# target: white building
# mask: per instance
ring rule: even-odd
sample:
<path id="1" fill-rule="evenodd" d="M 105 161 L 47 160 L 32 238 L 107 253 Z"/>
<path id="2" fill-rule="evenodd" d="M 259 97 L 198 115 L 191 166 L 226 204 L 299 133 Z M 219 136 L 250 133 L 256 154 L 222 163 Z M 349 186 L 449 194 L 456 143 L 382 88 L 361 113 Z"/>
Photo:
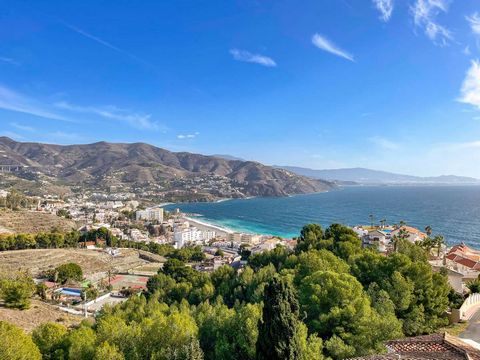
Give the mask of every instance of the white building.
<path id="1" fill-rule="evenodd" d="M 203 236 L 202 231 L 201 231 L 194 227 L 186 229 L 176 229 L 174 233 L 174 237 L 175 245 L 177 249 L 184 247 L 186 245 L 195 243 L 200 242 L 203 240 Z"/>
<path id="2" fill-rule="evenodd" d="M 136 211 L 136 221 L 140 220 L 155 221 L 162 222 L 163 220 L 163 208 L 152 208 L 154 209 L 149 209 Z"/>
<path id="3" fill-rule="evenodd" d="M 262 237 L 261 235 L 250 234 L 235 232 L 227 234 L 227 241 L 235 243 L 257 244 L 261 241 Z"/>
<path id="4" fill-rule="evenodd" d="M 195 227 L 188 228 L 176 228 L 174 232 L 174 239 L 176 248 L 178 249 L 190 244 L 200 244 L 215 238 L 216 236 L 215 231 L 204 231 L 200 230 Z"/>

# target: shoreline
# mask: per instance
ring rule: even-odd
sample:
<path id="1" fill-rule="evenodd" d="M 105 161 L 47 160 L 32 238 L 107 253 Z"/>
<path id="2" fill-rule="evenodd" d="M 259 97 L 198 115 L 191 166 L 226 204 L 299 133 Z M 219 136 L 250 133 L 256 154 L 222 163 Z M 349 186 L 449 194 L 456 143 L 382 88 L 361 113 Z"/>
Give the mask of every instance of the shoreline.
<path id="1" fill-rule="evenodd" d="M 186 216 L 184 218 L 190 223 L 202 230 L 212 230 L 218 233 L 226 236 L 227 234 L 231 234 L 235 232 L 234 230 L 217 225 L 204 221 L 198 220 L 194 218 Z"/>

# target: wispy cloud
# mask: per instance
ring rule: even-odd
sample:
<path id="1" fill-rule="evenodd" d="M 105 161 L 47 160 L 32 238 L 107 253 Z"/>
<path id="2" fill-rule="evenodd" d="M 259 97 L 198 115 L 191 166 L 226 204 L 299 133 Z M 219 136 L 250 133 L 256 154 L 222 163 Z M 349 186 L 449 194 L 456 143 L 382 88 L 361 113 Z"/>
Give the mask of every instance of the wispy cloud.
<path id="1" fill-rule="evenodd" d="M 480 60 L 473 60 L 469 69 L 467 72 L 460 91 L 460 96 L 457 100 L 460 102 L 468 104 L 476 107 L 480 109 Z"/>
<path id="2" fill-rule="evenodd" d="M 380 19 L 385 22 L 388 22 L 392 15 L 394 7 L 394 1 L 392 0 L 372 0 L 377 9 L 380 13 Z"/>
<path id="3" fill-rule="evenodd" d="M 460 142 L 454 143 L 450 143 L 438 144 L 434 146 L 433 151 L 448 151 L 455 150 L 476 149 L 480 149 L 480 140 L 476 140 L 474 141 Z"/>
<path id="4" fill-rule="evenodd" d="M 46 105 L 32 98 L 0 85 L 0 109 L 18 112 L 27 114 L 48 119 L 58 120 L 72 122 L 65 117 L 50 110 L 48 105 Z"/>
<path id="5" fill-rule="evenodd" d="M 369 137 L 369 141 L 385 150 L 396 150 L 400 148 L 399 144 L 385 138 L 379 136 L 375 136 L 370 138 Z"/>
<path id="6" fill-rule="evenodd" d="M 0 56 L 0 61 L 6 63 L 10 64 L 11 65 L 16 65 L 16 66 L 20 65 L 20 63 L 13 59 L 8 57 Z"/>
<path id="7" fill-rule="evenodd" d="M 480 37 L 480 16 L 478 12 L 476 12 L 471 15 L 466 17 L 466 19 L 469 23 L 472 31 L 475 35 L 479 35 Z"/>
<path id="8" fill-rule="evenodd" d="M 15 132 L 9 131 L 2 131 L 1 133 L 0 131 L 0 136 L 5 136 L 15 140 L 24 140 L 25 138 L 25 137 Z"/>
<path id="9" fill-rule="evenodd" d="M 346 59 L 350 61 L 354 61 L 354 59 L 353 55 L 342 49 L 337 46 L 332 42 L 325 37 L 317 33 L 313 35 L 312 39 L 312 43 L 317 47 L 320 49 Z"/>
<path id="10" fill-rule="evenodd" d="M 467 45 L 462 52 L 464 53 L 462 54 L 469 56 L 471 55 L 471 51 L 469 46 Z"/>
<path id="11" fill-rule="evenodd" d="M 65 22 L 61 21 L 64 26 L 73 31 L 110 49 L 119 53 L 127 56 L 131 58 L 136 61 L 148 66 L 152 67 L 152 65 L 146 61 L 142 59 L 130 52 L 120 48 L 103 39 L 88 32 L 82 29 Z"/>
<path id="12" fill-rule="evenodd" d="M 199 132 L 194 132 L 196 133 L 188 134 L 181 134 L 177 135 L 177 138 L 182 140 L 185 139 L 192 139 L 196 138 L 199 134 Z"/>
<path id="13" fill-rule="evenodd" d="M 436 18 L 440 12 L 446 13 L 448 10 L 449 0 L 416 0 L 413 6 L 410 8 L 414 18 L 414 22 L 417 27 L 423 28 L 428 38 L 432 40 L 436 45 L 446 46 L 453 37 L 450 31 L 445 27 L 436 22 Z"/>
<path id="14" fill-rule="evenodd" d="M 268 67 L 276 67 L 277 65 L 275 61 L 271 58 L 267 56 L 258 54 L 254 54 L 249 52 L 245 50 L 234 49 L 230 49 L 230 53 L 233 57 L 235 60 L 240 61 L 259 64 L 260 65 Z"/>
<path id="15" fill-rule="evenodd" d="M 30 126 L 19 124 L 15 122 L 11 122 L 9 125 L 19 130 L 30 132 L 35 132 L 36 130 L 36 129 Z"/>
<path id="16" fill-rule="evenodd" d="M 56 132 L 48 133 L 46 138 L 51 139 L 56 141 L 54 142 L 58 142 L 60 143 L 65 142 L 65 141 L 69 143 L 72 141 L 78 141 L 82 139 L 83 138 L 79 135 L 75 133 L 59 131 L 54 131 Z"/>
<path id="17" fill-rule="evenodd" d="M 74 112 L 98 115 L 106 119 L 117 120 L 125 122 L 136 128 L 147 130 L 160 130 L 161 126 L 156 122 L 151 120 L 151 115 L 133 112 L 129 110 L 119 108 L 111 105 L 99 107 L 91 106 L 80 106 L 71 104 L 64 101 L 54 104 L 58 108 Z"/>

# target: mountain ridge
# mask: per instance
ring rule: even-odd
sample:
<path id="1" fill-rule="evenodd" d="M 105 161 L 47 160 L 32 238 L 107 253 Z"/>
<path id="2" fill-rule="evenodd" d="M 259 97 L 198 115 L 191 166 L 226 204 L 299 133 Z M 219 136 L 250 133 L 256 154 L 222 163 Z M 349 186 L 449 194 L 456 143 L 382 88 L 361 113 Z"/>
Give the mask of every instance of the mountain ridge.
<path id="1" fill-rule="evenodd" d="M 445 175 L 425 177 L 411 175 L 399 174 L 385 171 L 368 169 L 359 167 L 353 168 L 328 169 L 318 170 L 307 168 L 291 166 L 276 166 L 274 167 L 285 169 L 300 175 L 332 181 L 353 182 L 359 184 L 480 184 L 480 180 L 470 177 L 451 175 Z"/>
<path id="2" fill-rule="evenodd" d="M 269 196 L 283 196 L 326 191 L 336 186 L 330 182 L 300 176 L 283 169 L 278 169 L 252 161 L 230 160 L 217 157 L 185 152 L 174 152 L 141 142 L 131 143 L 112 143 L 103 141 L 90 144 L 76 144 L 68 145 L 46 144 L 34 142 L 18 142 L 6 137 L 0 137 L 0 165 L 15 165 L 22 166 L 22 171 L 15 175 L 33 178 L 38 181 L 60 181 L 70 186 L 83 186 L 87 188 L 108 188 L 137 189 L 143 187 L 148 191 L 186 193 L 194 195 L 205 194 L 205 199 L 228 197 Z"/>

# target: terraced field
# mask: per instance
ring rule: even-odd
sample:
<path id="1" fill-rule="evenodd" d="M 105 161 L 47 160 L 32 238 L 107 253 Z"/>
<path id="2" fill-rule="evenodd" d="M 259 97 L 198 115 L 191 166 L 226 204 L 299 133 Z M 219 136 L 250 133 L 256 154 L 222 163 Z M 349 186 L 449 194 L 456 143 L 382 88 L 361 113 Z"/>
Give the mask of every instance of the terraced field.
<path id="1" fill-rule="evenodd" d="M 70 220 L 51 214 L 39 212 L 23 210 L 18 211 L 0 210 L 0 233 L 4 232 L 11 233 L 35 233 L 45 231 L 49 231 L 55 227 L 65 231 L 69 231 L 73 228 L 77 228 L 78 227 L 75 221 Z"/>
<path id="2" fill-rule="evenodd" d="M 44 271 L 65 263 L 74 262 L 80 265 L 86 277 L 95 280 L 109 270 L 123 272 L 133 268 L 149 263 L 139 257 L 138 251 L 131 249 L 121 249 L 120 255 L 113 257 L 100 250 L 70 249 L 33 249 L 31 250 L 21 250 L 0 252 L 0 271 L 11 271 L 21 269 L 27 269 L 35 276 Z"/>

